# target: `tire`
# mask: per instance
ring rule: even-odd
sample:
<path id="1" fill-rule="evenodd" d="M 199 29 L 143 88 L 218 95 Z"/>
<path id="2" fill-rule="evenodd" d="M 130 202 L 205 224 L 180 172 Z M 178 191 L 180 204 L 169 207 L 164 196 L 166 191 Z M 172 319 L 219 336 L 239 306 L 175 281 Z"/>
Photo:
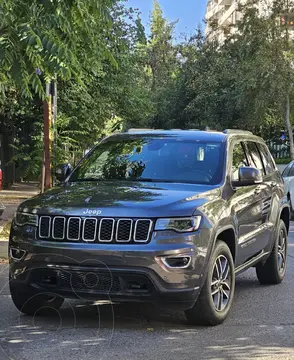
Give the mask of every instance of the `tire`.
<path id="1" fill-rule="evenodd" d="M 268 259 L 263 263 L 257 264 L 256 269 L 257 278 L 261 284 L 278 284 L 282 282 L 285 276 L 286 269 L 287 265 L 287 253 L 288 237 L 286 225 L 282 219 L 280 219 L 277 231 L 276 236 L 275 242 L 271 253 Z"/>
<path id="2" fill-rule="evenodd" d="M 48 294 L 36 294 L 28 289 L 20 291 L 15 285 L 10 282 L 10 291 L 12 300 L 17 309 L 21 312 L 27 315 L 33 316 L 34 315 L 51 315 L 63 305 L 64 299 L 60 297 L 58 297 L 53 294 L 52 295 Z"/>
<path id="3" fill-rule="evenodd" d="M 235 273 L 233 257 L 227 244 L 222 241 L 217 241 L 208 264 L 207 276 L 196 303 L 191 309 L 185 311 L 186 318 L 191 325 L 207 325 L 214 326 L 222 323 L 226 318 L 230 310 L 233 299 L 235 288 Z M 221 267 L 223 271 L 219 271 Z M 221 276 L 218 275 L 222 272 Z"/>

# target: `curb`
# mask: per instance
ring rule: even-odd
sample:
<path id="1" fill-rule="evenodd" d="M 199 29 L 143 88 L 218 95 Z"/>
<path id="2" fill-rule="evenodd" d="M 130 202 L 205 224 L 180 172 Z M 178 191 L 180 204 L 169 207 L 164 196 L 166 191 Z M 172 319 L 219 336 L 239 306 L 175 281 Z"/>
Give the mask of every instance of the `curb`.
<path id="1" fill-rule="evenodd" d="M 4 259 L 8 259 L 8 240 L 0 240 L 0 258 Z"/>

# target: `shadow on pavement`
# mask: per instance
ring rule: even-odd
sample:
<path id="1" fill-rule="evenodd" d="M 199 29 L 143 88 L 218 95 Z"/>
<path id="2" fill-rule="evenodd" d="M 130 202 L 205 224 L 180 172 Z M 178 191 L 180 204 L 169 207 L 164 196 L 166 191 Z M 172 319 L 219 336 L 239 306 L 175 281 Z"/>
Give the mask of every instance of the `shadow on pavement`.
<path id="1" fill-rule="evenodd" d="M 228 320 L 218 327 L 192 327 L 187 324 L 183 313 L 161 308 L 151 304 L 102 304 L 98 306 L 82 300 L 66 301 L 62 308 L 48 317 L 30 317 L 20 314 L 12 304 L 6 283 L 0 297 L 1 308 L 0 344 L 3 354 L 0 353 L 0 359 L 29 360 L 39 359 L 72 360 L 105 359 L 110 360 L 165 359 L 209 359 L 213 360 L 232 359 L 294 359 L 293 339 L 294 329 L 294 316 L 290 311 L 293 307 L 290 294 L 293 289 L 293 283 L 290 271 L 284 284 L 272 287 L 260 286 L 255 276 L 254 271 L 250 270 L 247 274 L 237 278 L 235 301 Z M 293 270 L 294 261 L 289 265 Z"/>

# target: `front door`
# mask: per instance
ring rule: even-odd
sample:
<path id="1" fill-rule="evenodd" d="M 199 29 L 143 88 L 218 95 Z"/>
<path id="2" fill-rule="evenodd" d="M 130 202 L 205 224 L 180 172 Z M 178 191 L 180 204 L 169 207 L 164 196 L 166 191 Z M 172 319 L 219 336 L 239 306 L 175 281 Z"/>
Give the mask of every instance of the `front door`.
<path id="1" fill-rule="evenodd" d="M 273 231 L 273 223 L 269 219 L 270 211 L 272 207 L 272 201 L 276 183 L 273 178 L 271 173 L 270 164 L 267 160 L 263 152 L 263 145 L 252 141 L 247 141 L 245 145 L 246 145 L 250 166 L 257 168 L 262 174 L 263 180 L 259 186 L 262 205 L 261 208 L 261 223 L 258 229 L 258 235 L 256 238 L 256 242 L 253 244 L 254 248 L 253 250 L 256 252 L 260 251 L 267 247 L 268 243 L 271 238 L 270 232 Z"/>
<path id="2" fill-rule="evenodd" d="M 240 265 L 250 258 L 252 255 L 257 254 L 260 250 L 259 246 L 260 242 L 262 222 L 263 194 L 266 186 L 262 183 L 248 186 L 241 186 L 234 189 L 234 193 L 230 200 L 230 204 L 231 210 L 235 219 L 238 241 L 238 245 L 236 262 L 236 266 Z M 233 145 L 233 153 L 231 169 L 231 181 L 237 181 L 239 174 L 239 168 L 242 167 L 251 165 L 244 142 L 238 142 Z"/>

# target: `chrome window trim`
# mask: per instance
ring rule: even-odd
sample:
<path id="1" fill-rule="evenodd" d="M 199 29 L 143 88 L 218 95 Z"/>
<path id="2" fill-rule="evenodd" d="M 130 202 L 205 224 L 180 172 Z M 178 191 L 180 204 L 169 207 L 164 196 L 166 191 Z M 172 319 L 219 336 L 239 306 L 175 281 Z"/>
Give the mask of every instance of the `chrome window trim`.
<path id="1" fill-rule="evenodd" d="M 80 239 L 80 235 L 81 225 L 82 219 L 79 217 L 69 217 L 68 220 L 67 224 L 67 228 L 66 239 L 72 241 L 79 241 Z M 79 220 L 79 231 L 78 238 L 71 238 L 69 235 L 69 226 L 70 222 L 72 219 L 77 220 Z"/>
<path id="2" fill-rule="evenodd" d="M 102 218 L 99 223 L 99 224 L 98 241 L 101 242 L 109 243 L 112 242 L 114 233 L 115 221 L 115 219 L 113 218 Z M 112 228 L 111 239 L 109 240 L 101 240 L 101 229 L 103 221 L 105 221 L 106 220 L 111 220 L 112 222 Z"/>
<path id="3" fill-rule="evenodd" d="M 133 219 L 127 218 L 120 218 L 117 222 L 116 230 L 116 234 L 115 238 L 116 242 L 121 243 L 126 243 L 130 242 L 132 238 L 133 222 L 134 222 Z M 119 225 L 121 221 L 127 221 L 131 222 L 131 225 L 129 235 L 129 239 L 127 240 L 120 240 L 118 239 L 118 235 Z"/>
<path id="4" fill-rule="evenodd" d="M 135 224 L 134 235 L 134 242 L 139 243 L 147 243 L 149 240 L 151 232 L 152 232 L 153 222 L 151 219 L 138 219 Z M 136 238 L 137 228 L 137 226 L 140 221 L 149 221 L 149 226 L 147 238 L 146 240 L 141 240 Z"/>
<path id="5" fill-rule="evenodd" d="M 62 216 L 56 216 L 53 218 L 52 227 L 52 238 L 55 240 L 64 240 L 65 236 L 66 218 Z M 56 219 L 63 219 L 63 237 L 55 237 L 54 234 L 54 227 Z"/>
<path id="6" fill-rule="evenodd" d="M 39 220 L 39 233 L 38 231 L 39 238 L 43 239 L 47 239 L 50 238 L 51 228 L 51 224 L 52 220 L 51 216 L 41 216 Z M 49 218 L 48 234 L 48 236 L 41 236 L 41 223 L 43 218 Z"/>
<path id="7" fill-rule="evenodd" d="M 82 240 L 86 242 L 94 242 L 96 240 L 97 230 L 97 218 L 86 218 L 83 220 L 82 235 Z M 85 226 L 87 221 L 89 221 L 90 220 L 94 220 L 95 222 L 94 238 L 92 239 L 86 239 L 84 236 Z"/>

